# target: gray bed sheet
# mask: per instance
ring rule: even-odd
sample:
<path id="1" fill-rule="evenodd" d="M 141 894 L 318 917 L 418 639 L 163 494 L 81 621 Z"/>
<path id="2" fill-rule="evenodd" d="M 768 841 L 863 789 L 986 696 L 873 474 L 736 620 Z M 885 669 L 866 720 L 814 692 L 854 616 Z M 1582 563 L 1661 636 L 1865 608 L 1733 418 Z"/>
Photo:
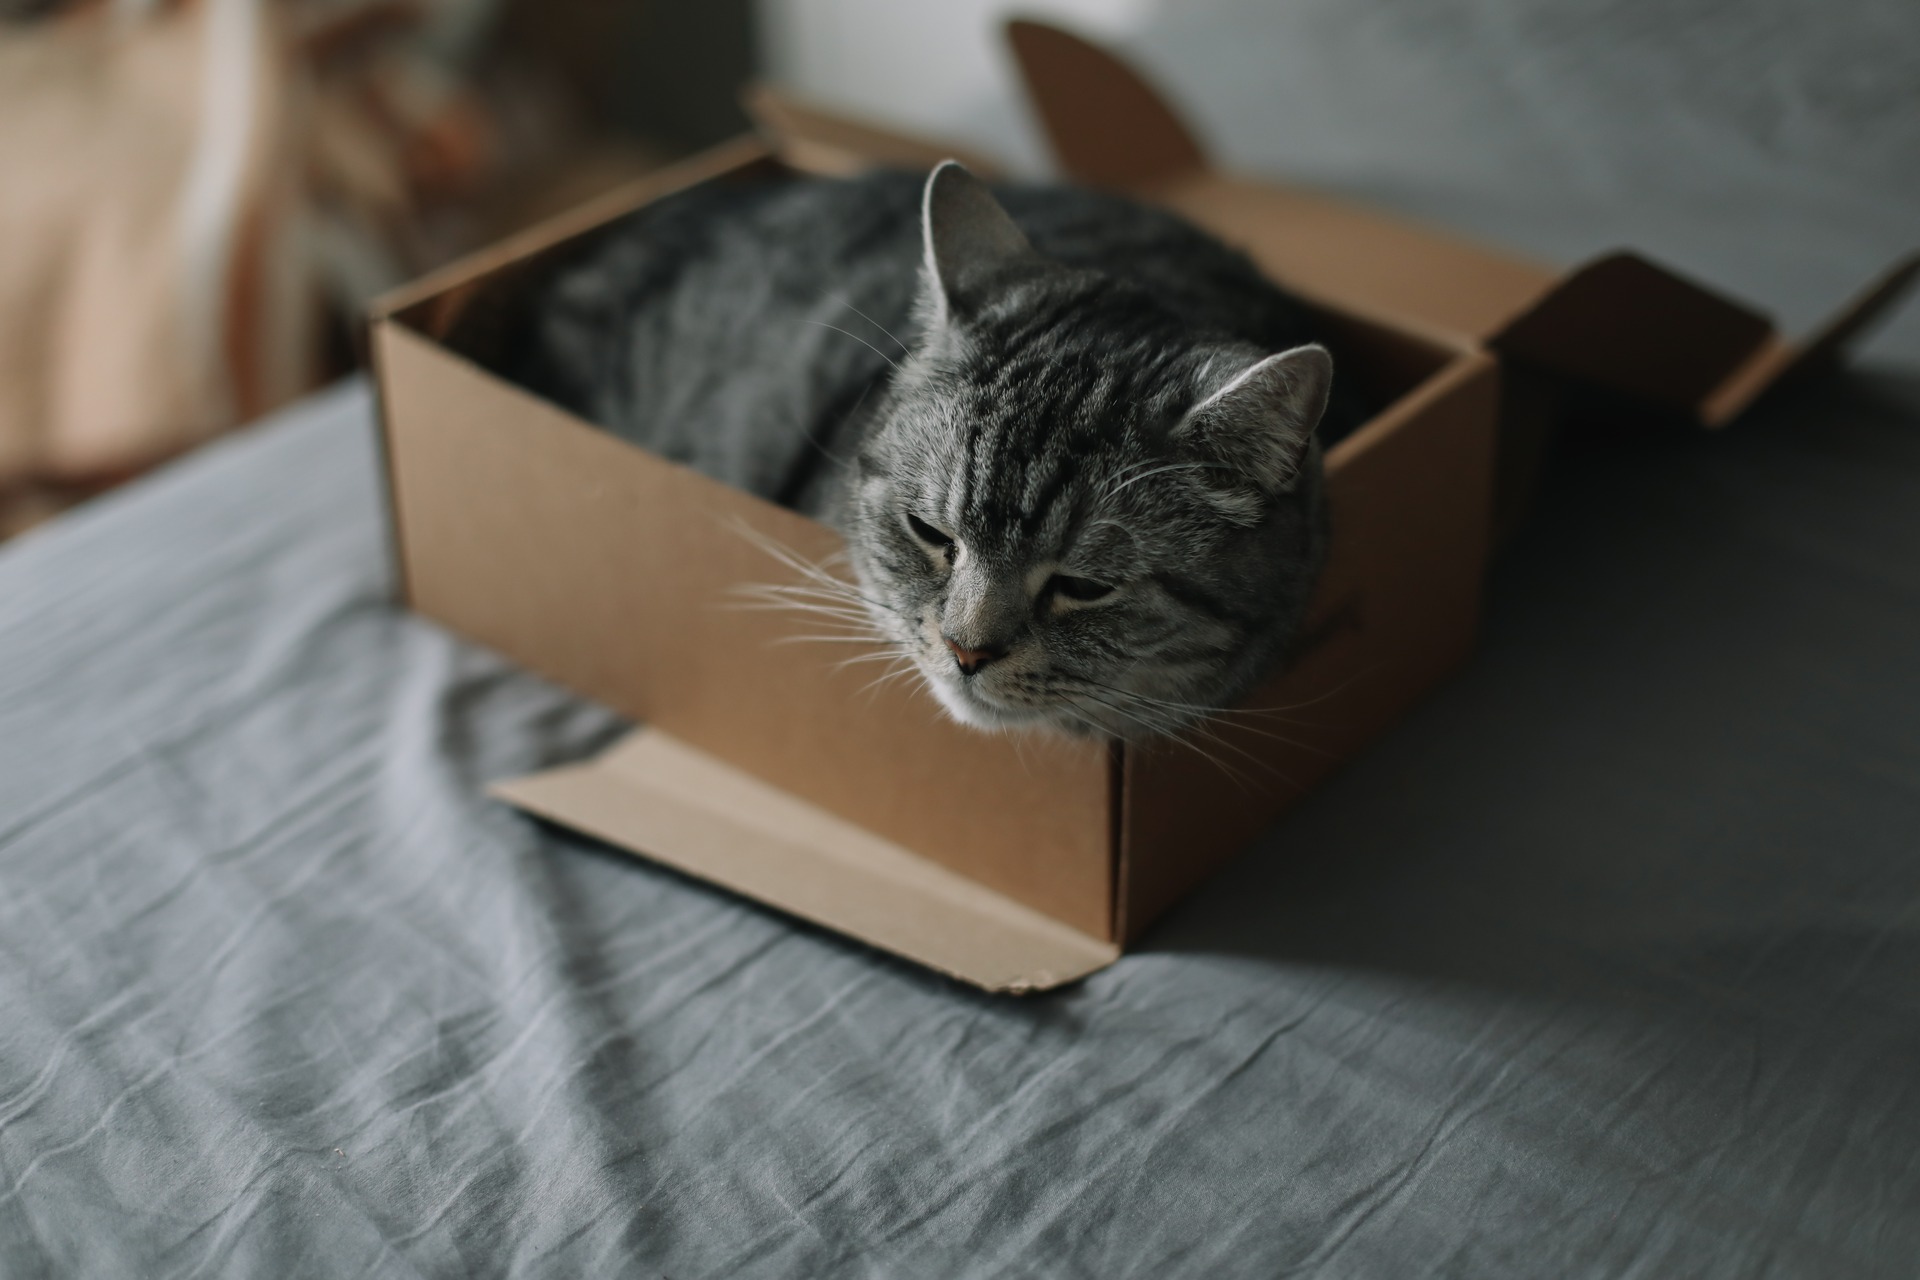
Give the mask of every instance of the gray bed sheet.
<path id="1" fill-rule="evenodd" d="M 987 997 L 661 870 L 544 828 L 480 797 L 485 780 L 585 753 L 620 730 L 615 719 L 394 607 L 367 386 L 352 382 L 0 551 L 0 1275 L 1272 1276 L 1913 1275 L 1920 1233 L 1920 376 L 1882 369 L 1790 397 L 1723 437 L 1618 429 L 1565 451 L 1532 529 L 1495 572 L 1484 649 L 1469 669 L 1109 971 L 1045 998 Z"/>

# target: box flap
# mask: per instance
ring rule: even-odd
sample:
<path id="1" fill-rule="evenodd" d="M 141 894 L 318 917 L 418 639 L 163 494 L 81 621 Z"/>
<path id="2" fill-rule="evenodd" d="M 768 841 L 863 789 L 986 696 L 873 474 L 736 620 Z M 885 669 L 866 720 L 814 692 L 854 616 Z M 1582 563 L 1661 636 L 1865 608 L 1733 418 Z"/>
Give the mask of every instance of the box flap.
<path id="1" fill-rule="evenodd" d="M 1896 262 L 1803 339 L 1791 343 L 1775 340 L 1728 378 L 1699 405 L 1698 416 L 1703 425 L 1715 428 L 1727 425 L 1769 388 L 1801 374 L 1818 372 L 1837 363 L 1846 349 L 1910 291 L 1920 273 L 1920 253 L 1913 253 Z"/>
<path id="2" fill-rule="evenodd" d="M 899 133 L 873 123 L 842 116 L 804 104 L 770 85 L 751 85 L 742 96 L 742 106 L 781 159 L 796 168 L 829 176 L 847 176 L 878 165 L 925 171 L 947 159 L 957 159 L 980 177 L 997 177 L 1001 167 L 978 152 L 961 145 Z"/>
<path id="3" fill-rule="evenodd" d="M 1784 376 L 1833 362 L 1843 347 L 1903 294 L 1920 270 L 1920 257 L 1902 259 L 1804 341 L 1781 339 L 1766 316 L 1632 252 L 1609 253 L 1567 274 L 1447 232 L 1284 184 L 1258 182 L 1211 170 L 1195 136 L 1158 92 L 1120 58 L 1092 43 L 1040 22 L 1010 22 L 1007 32 L 1031 100 L 1063 170 L 1076 180 L 1125 189 L 1173 208 L 1250 253 L 1274 278 L 1313 299 L 1398 322 L 1471 337 L 1550 373 L 1667 409 L 1708 426 L 1723 426 Z"/>
<path id="4" fill-rule="evenodd" d="M 1006 25 L 1007 36 L 1021 69 L 1026 90 L 1049 137 L 1056 159 L 1065 173 L 1091 185 L 1124 188 L 1150 187 L 1210 168 L 1202 147 L 1165 98 L 1129 65 L 1098 46 L 1058 28 L 1036 21 L 1015 19 Z"/>
<path id="5" fill-rule="evenodd" d="M 1709 427 L 1724 426 L 1784 377 L 1835 361 L 1844 347 L 1903 295 L 1920 271 L 1920 254 L 1896 263 L 1803 340 L 1783 340 L 1767 316 L 1634 253 L 1621 250 L 1601 257 L 1573 271 L 1488 341 L 1504 355 L 1523 360 L 1554 373 L 1677 412 Z"/>
<path id="6" fill-rule="evenodd" d="M 1561 374 L 1671 409 L 1690 413 L 1775 336 L 1768 317 L 1630 252 L 1614 252 L 1576 269 L 1489 339 L 1496 350 Z"/>
<path id="7" fill-rule="evenodd" d="M 593 760 L 495 784 L 492 793 L 530 812 L 993 991 L 1039 991 L 1070 982 L 1113 963 L 1119 947 L 1079 932 L 655 730 L 642 727 Z"/>
<path id="8" fill-rule="evenodd" d="M 1213 169 L 1194 135 L 1163 96 L 1122 59 L 1094 44 L 1041 22 L 1016 20 L 1006 27 L 1025 87 L 1063 173 L 1079 182 L 1120 189 L 1168 206 L 1246 251 L 1275 279 L 1311 299 L 1404 325 L 1410 323 L 1451 339 L 1481 340 L 1536 300 L 1557 278 L 1554 269 L 1441 230 L 1296 186 L 1245 179 Z"/>

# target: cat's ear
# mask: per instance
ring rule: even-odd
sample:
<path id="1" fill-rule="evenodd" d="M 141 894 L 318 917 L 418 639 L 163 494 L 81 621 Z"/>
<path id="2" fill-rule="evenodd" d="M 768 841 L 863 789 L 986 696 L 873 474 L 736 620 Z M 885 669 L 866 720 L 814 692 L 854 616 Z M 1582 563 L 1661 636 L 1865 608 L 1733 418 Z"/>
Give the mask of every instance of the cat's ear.
<path id="1" fill-rule="evenodd" d="M 970 294 L 989 278 L 1010 266 L 1036 256 L 1029 242 L 993 196 L 987 186 L 956 161 L 948 160 L 933 169 L 924 188 L 922 210 L 926 302 L 937 325 L 958 314 L 963 314 Z"/>
<path id="2" fill-rule="evenodd" d="M 1259 360 L 1226 376 L 1183 417 L 1174 435 L 1181 444 L 1223 465 L 1241 482 L 1270 497 L 1291 491 L 1301 477 L 1316 429 L 1327 405 L 1332 379 L 1332 360 L 1325 348 L 1316 344 L 1297 347 Z"/>

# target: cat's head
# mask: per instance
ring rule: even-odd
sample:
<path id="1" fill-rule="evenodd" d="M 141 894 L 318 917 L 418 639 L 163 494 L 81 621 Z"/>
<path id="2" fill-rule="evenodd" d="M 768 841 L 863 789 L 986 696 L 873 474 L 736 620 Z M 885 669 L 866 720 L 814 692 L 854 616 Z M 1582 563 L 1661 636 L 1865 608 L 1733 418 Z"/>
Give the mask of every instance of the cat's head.
<path id="1" fill-rule="evenodd" d="M 1319 345 L 1275 353 L 1185 328 L 1142 290 L 1095 272 L 1070 268 L 1039 255 L 981 182 L 951 161 L 935 170 L 925 186 L 921 340 L 896 377 L 886 405 L 862 447 L 844 508 L 851 558 L 876 623 L 912 658 L 941 702 L 959 721 L 985 728 L 1037 725 L 1131 737 L 1169 731 L 1241 695 L 1279 656 L 1298 626 L 1323 555 L 1319 452 L 1313 434 L 1328 398 L 1332 361 Z"/>

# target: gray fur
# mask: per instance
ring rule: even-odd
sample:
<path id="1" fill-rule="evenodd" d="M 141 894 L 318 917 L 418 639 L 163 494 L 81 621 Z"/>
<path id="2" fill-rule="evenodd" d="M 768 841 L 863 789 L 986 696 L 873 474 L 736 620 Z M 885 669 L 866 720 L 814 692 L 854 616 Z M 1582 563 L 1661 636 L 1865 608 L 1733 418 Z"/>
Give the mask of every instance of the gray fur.
<path id="1" fill-rule="evenodd" d="M 1068 187 L 990 188 L 951 162 L 923 181 L 901 174 L 702 188 L 658 205 L 608 234 L 549 288 L 514 372 L 533 387 L 630 439 L 723 480 L 822 517 L 843 531 L 856 580 L 821 606 L 818 588 L 774 598 L 858 620 L 912 662 L 953 716 L 983 729 L 1035 725 L 1129 737 L 1166 733 L 1231 704 L 1278 660 L 1295 634 L 1325 552 L 1320 467 L 1322 411 L 1347 430 L 1363 416 L 1313 337 L 1307 310 L 1262 279 L 1245 259 L 1169 214 Z"/>

